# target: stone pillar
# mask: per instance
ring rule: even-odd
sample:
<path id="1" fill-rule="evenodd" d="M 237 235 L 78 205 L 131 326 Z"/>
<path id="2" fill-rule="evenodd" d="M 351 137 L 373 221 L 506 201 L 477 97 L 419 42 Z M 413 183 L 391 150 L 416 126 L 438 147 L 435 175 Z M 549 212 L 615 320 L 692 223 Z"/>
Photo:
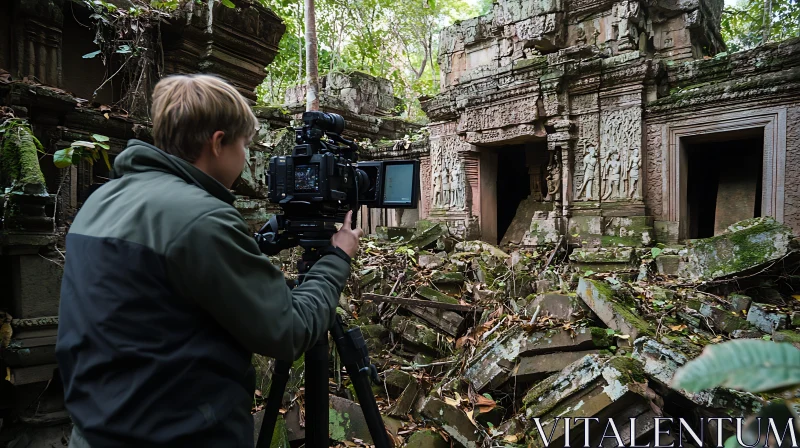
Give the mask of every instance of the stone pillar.
<path id="1" fill-rule="evenodd" d="M 52 86 L 61 86 L 61 56 L 63 17 L 62 6 L 63 0 L 16 0 L 15 8 L 16 14 L 12 21 L 14 27 L 15 43 L 16 48 L 15 55 L 16 65 L 13 70 L 12 76 L 16 79 L 28 78 L 29 80 Z"/>

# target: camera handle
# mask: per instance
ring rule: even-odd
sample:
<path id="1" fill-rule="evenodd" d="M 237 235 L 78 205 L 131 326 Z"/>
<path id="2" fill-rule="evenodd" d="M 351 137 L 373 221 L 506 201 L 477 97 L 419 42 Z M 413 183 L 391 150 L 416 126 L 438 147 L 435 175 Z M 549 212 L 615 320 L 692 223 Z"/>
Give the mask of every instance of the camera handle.
<path id="1" fill-rule="evenodd" d="M 382 384 L 375 367 L 371 363 L 363 334 L 358 326 L 346 331 L 341 317 L 337 314 L 330 331 L 340 357 L 352 382 L 374 444 L 376 448 L 389 448 L 393 446 L 389 438 L 370 384 L 370 379 L 376 384 Z M 329 434 L 329 411 L 328 336 L 327 331 L 324 336 L 305 353 L 305 367 L 306 427 L 312 429 L 306 432 L 305 446 L 309 448 L 328 448 L 330 439 Z M 267 448 L 271 443 L 279 411 L 292 366 L 291 362 L 283 360 L 276 361 L 258 441 L 256 448 Z M 299 244 L 304 250 L 302 258 L 298 263 L 298 278 L 297 285 L 301 284 L 306 273 L 320 257 L 318 250 L 330 244 L 330 239 L 317 239 L 313 240 L 301 240 Z"/>

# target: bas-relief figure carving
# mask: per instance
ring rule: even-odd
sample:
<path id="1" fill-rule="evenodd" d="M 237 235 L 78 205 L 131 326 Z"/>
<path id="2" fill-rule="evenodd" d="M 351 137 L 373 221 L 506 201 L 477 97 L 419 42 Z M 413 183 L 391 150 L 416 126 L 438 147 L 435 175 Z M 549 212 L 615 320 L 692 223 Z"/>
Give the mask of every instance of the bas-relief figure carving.
<path id="1" fill-rule="evenodd" d="M 550 161 L 547 168 L 547 194 L 544 200 L 547 201 L 560 201 L 561 199 L 560 191 L 561 183 L 561 167 L 557 155 L 551 151 L 550 157 Z"/>
<path id="2" fill-rule="evenodd" d="M 598 171 L 599 171 L 596 148 L 594 144 L 587 145 L 584 141 L 584 147 L 585 145 L 583 162 L 584 174 L 583 181 L 577 192 L 576 196 L 579 198 L 583 197 L 587 201 L 595 199 L 594 194 L 594 190 L 599 180 Z"/>
<path id="3" fill-rule="evenodd" d="M 617 25 L 618 31 L 617 37 L 619 42 L 619 50 L 633 50 L 638 43 L 639 35 L 638 26 L 641 19 L 641 9 L 638 0 L 625 0 L 615 5 L 616 16 L 619 20 Z"/>
<path id="4" fill-rule="evenodd" d="M 620 183 L 621 165 L 618 152 L 613 152 L 609 161 L 607 160 L 603 169 L 605 185 L 603 199 L 607 199 L 615 192 L 615 198 L 622 198 L 624 193 L 621 189 Z"/>
<path id="5" fill-rule="evenodd" d="M 638 191 L 639 189 L 639 173 L 642 168 L 639 148 L 631 148 L 631 155 L 627 169 L 628 190 L 630 198 L 635 199 L 642 198 Z"/>
<path id="6" fill-rule="evenodd" d="M 623 199 L 641 199 L 641 186 L 639 181 L 641 165 L 641 110 L 634 108 L 613 110 L 601 116 L 600 131 L 600 161 L 602 180 L 602 199 L 618 200 Z"/>
<path id="7" fill-rule="evenodd" d="M 459 144 L 458 137 L 449 136 L 441 138 L 431 146 L 431 172 L 433 187 L 432 208 L 463 210 L 466 205 L 466 185 L 463 161 L 459 158 L 457 145 Z"/>

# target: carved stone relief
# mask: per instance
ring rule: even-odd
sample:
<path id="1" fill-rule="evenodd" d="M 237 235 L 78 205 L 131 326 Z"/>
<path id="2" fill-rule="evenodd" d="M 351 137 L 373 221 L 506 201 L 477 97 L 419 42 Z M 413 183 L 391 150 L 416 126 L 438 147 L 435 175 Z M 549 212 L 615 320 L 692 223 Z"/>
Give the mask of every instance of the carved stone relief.
<path id="1" fill-rule="evenodd" d="M 599 190 L 599 167 L 597 166 L 599 134 L 599 115 L 596 113 L 578 115 L 576 120 L 578 132 L 577 139 L 577 146 L 575 149 L 575 175 L 573 184 L 576 188 L 574 196 L 574 200 L 578 201 L 591 200 L 598 200 L 600 195 Z"/>
<path id="2" fill-rule="evenodd" d="M 550 160 L 547 167 L 547 191 L 544 200 L 555 202 L 561 201 L 561 163 L 559 153 L 556 151 L 548 151 L 550 156 Z"/>
<path id="3" fill-rule="evenodd" d="M 537 102 L 538 94 L 516 99 L 499 104 L 492 104 L 484 107 L 472 108 L 466 110 L 462 115 L 458 126 L 459 132 L 479 131 L 496 128 L 502 128 L 508 126 L 517 124 L 530 123 L 534 121 L 538 118 Z"/>
<path id="4" fill-rule="evenodd" d="M 602 112 L 600 127 L 600 155 L 603 179 L 602 199 L 641 199 L 641 186 L 640 182 L 642 130 L 641 109 L 636 107 Z"/>
<path id="5" fill-rule="evenodd" d="M 466 206 L 466 188 L 464 164 L 459 155 L 459 147 L 465 144 L 456 136 L 445 136 L 436 139 L 432 139 L 430 155 L 431 159 L 431 181 L 432 189 L 431 208 L 454 210 L 464 210 Z"/>
<path id="6" fill-rule="evenodd" d="M 638 0 L 624 0 L 615 4 L 613 10 L 615 19 L 618 20 L 617 26 L 617 31 L 618 49 L 621 51 L 632 50 L 638 47 L 640 22 L 642 21 L 642 11 Z"/>

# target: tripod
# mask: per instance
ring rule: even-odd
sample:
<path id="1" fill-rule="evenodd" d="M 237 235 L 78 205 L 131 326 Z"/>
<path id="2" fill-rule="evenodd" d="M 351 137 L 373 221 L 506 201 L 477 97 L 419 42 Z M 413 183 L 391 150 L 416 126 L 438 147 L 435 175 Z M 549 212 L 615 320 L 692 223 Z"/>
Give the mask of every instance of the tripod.
<path id="1" fill-rule="evenodd" d="M 376 448 L 391 448 L 388 436 L 370 385 L 369 380 L 380 383 L 375 367 L 371 364 L 363 335 L 358 327 L 346 331 L 341 318 L 338 313 L 330 331 L 341 359 L 354 386 L 357 397 Z M 306 432 L 305 446 L 309 448 L 329 448 L 329 416 L 328 333 L 305 353 L 305 367 L 306 427 L 312 429 Z M 292 362 L 284 360 L 276 360 L 275 367 L 265 409 L 261 430 L 256 448 L 266 448 L 270 445 L 283 396 L 290 374 Z M 315 240 L 300 240 L 300 245 L 304 250 L 302 258 L 298 263 L 298 285 L 302 283 L 305 275 L 320 257 L 319 249 L 330 244 L 329 238 Z"/>

